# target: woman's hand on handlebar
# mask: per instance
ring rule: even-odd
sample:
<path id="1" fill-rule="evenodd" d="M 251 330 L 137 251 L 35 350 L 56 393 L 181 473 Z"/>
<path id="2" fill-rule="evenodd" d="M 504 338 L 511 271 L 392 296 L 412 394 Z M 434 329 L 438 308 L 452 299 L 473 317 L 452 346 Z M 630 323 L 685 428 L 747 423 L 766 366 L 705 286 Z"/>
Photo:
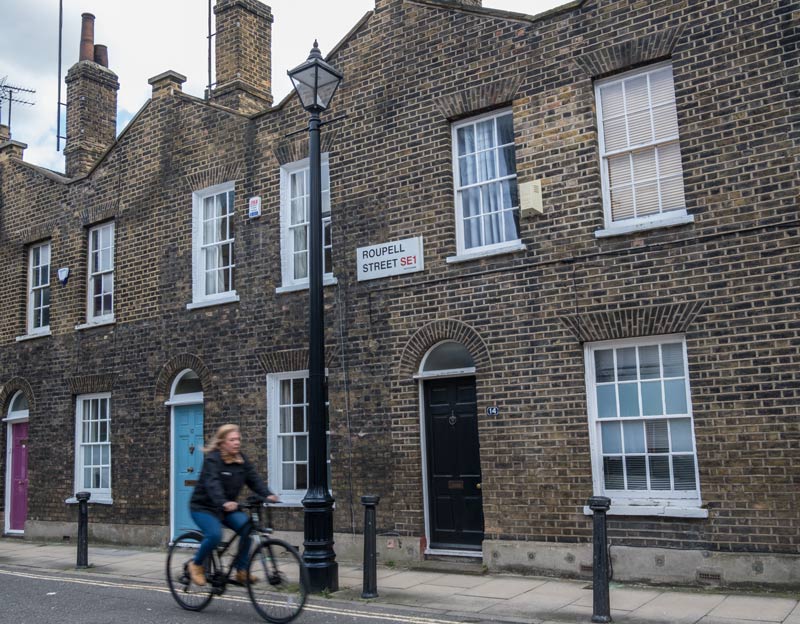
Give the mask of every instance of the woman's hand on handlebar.
<path id="1" fill-rule="evenodd" d="M 238 510 L 239 506 L 237 502 L 233 501 L 228 501 L 223 504 L 223 510 L 226 512 L 233 512 Z"/>
<path id="2" fill-rule="evenodd" d="M 270 494 L 266 499 L 267 502 L 272 503 L 276 503 L 280 501 L 279 497 L 274 494 Z"/>

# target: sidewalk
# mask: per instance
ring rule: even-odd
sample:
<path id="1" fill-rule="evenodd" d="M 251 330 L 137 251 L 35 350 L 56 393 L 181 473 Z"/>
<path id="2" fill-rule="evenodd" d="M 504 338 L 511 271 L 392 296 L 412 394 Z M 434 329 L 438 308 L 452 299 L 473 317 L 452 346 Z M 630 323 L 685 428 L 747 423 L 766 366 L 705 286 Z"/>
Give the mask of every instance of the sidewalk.
<path id="1" fill-rule="evenodd" d="M 496 621 L 542 624 L 546 622 L 590 623 L 592 612 L 592 592 L 588 581 L 555 580 L 543 577 L 522 577 L 506 575 L 476 576 L 378 567 L 378 598 L 368 602 L 413 609 L 419 615 L 434 617 L 445 615 L 471 621 L 491 622 Z M 611 583 L 612 620 L 629 624 L 750 624 L 761 623 L 800 624 L 800 597 L 736 594 L 724 591 L 706 592 L 677 591 L 667 588 L 649 588 Z M 166 552 L 161 550 L 105 547 L 89 547 L 90 570 L 77 572 L 114 580 L 163 585 Z M 18 566 L 40 571 L 58 571 L 75 573 L 76 545 L 31 543 L 17 538 L 0 538 L 0 565 Z M 361 608 L 362 572 L 360 566 L 339 563 L 340 591 L 330 595 L 331 600 L 354 602 Z"/>

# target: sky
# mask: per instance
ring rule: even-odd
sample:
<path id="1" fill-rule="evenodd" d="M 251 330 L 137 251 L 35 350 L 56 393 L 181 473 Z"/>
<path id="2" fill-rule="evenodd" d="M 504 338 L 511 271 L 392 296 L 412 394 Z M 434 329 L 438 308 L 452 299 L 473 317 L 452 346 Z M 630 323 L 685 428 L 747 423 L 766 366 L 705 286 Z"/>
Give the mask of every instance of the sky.
<path id="1" fill-rule="evenodd" d="M 95 43 L 108 45 L 109 66 L 119 77 L 117 133 L 121 131 L 152 94 L 148 79 L 170 69 L 187 76 L 184 92 L 202 97 L 207 80 L 208 0 L 63 0 L 61 101 L 66 102 L 66 89 L 62 79 L 78 58 L 82 12 L 95 14 Z M 58 61 L 59 0 L 0 0 L 2 11 L 0 22 L 0 83 L 35 90 L 35 93 L 18 93 L 14 96 L 34 102 L 33 106 L 15 103 L 11 105 L 11 139 L 27 143 L 24 160 L 57 171 L 64 171 L 63 155 L 56 148 L 59 73 Z M 274 101 L 278 102 L 292 90 L 286 72 L 304 61 L 316 37 L 324 56 L 340 41 L 366 12 L 374 8 L 374 0 L 264 0 L 272 10 L 272 85 Z M 483 6 L 536 15 L 568 0 L 484 0 Z M 8 101 L 0 102 L 0 123 L 8 124 Z M 65 132 L 62 113 L 62 137 Z"/>

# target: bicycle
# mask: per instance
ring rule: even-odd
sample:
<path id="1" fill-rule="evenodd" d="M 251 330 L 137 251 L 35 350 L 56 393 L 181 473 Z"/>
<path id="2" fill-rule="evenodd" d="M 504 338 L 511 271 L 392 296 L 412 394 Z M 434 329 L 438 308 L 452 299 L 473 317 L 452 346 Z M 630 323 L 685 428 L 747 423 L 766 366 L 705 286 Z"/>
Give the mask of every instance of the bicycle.
<path id="1" fill-rule="evenodd" d="M 269 517 L 264 521 L 261 514 L 268 514 L 268 504 L 250 500 L 245 504 L 240 504 L 240 508 L 249 512 L 255 546 L 248 562 L 248 572 L 259 579 L 246 585 L 249 597 L 256 611 L 268 622 L 284 624 L 296 618 L 304 607 L 308 590 L 308 580 L 307 571 L 296 549 L 284 541 L 271 537 Z M 173 541 L 169 548 L 166 565 L 167 580 L 172 596 L 183 609 L 200 612 L 217 596 L 224 594 L 229 584 L 242 586 L 231 576 L 233 569 L 232 561 L 225 570 L 222 557 L 231 549 L 230 557 L 237 551 L 230 548 L 239 538 L 238 534 L 229 540 L 221 542 L 206 559 L 205 568 L 207 582 L 205 586 L 198 586 L 191 582 L 188 565 L 203 538 L 202 532 L 190 530 Z"/>

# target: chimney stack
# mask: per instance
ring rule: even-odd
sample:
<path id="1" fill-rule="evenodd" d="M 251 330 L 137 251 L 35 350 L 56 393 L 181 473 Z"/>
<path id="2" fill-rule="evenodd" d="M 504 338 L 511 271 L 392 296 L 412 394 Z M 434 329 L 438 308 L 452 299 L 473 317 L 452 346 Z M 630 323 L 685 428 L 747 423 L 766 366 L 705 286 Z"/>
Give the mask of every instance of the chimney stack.
<path id="1" fill-rule="evenodd" d="M 71 178 L 86 174 L 116 138 L 117 93 L 119 86 L 118 76 L 108 68 L 108 55 L 106 46 L 94 44 L 94 16 L 84 12 L 82 24 L 79 61 L 67 72 L 67 139 L 64 151 L 66 175 Z"/>
<path id="2" fill-rule="evenodd" d="M 216 21 L 215 49 L 216 53 L 216 83 L 210 94 L 211 100 L 246 114 L 262 111 L 272 105 L 271 82 L 271 27 L 273 20 L 270 8 L 257 0 L 217 0 L 214 10 Z"/>

